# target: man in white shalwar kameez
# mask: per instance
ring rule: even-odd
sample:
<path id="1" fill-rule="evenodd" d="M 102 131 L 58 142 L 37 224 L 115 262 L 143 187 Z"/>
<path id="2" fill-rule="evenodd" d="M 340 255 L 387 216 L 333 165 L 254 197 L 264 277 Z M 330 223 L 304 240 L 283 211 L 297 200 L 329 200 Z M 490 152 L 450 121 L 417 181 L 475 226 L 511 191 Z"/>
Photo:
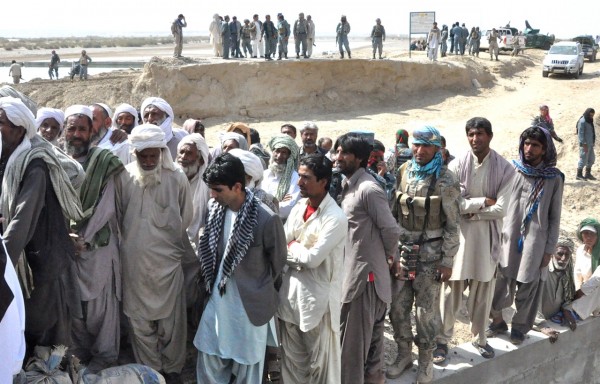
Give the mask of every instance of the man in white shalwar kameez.
<path id="1" fill-rule="evenodd" d="M 184 172 L 173 163 L 163 132 L 160 127 L 150 124 L 144 124 L 135 128 L 129 137 L 135 161 L 126 166 L 126 172 L 122 172 L 116 183 L 117 209 L 122 238 L 121 245 L 123 288 L 123 309 L 130 322 L 132 346 L 136 361 L 164 373 L 167 379 L 179 376 L 184 365 L 186 352 L 186 328 L 185 295 L 182 261 L 191 248 L 186 230 L 191 223 L 193 212 L 189 182 Z"/>
<path id="2" fill-rule="evenodd" d="M 282 378 L 285 383 L 293 383 L 336 384 L 341 382 L 341 349 L 340 336 L 341 278 L 344 246 L 346 241 L 348 222 L 347 217 L 328 192 L 331 179 L 332 162 L 321 154 L 310 154 L 300 160 L 299 175 L 299 185 L 302 198 L 292 209 L 284 228 L 288 245 L 287 264 L 281 289 L 279 293 L 281 303 L 278 309 L 282 350 Z"/>
<path id="3" fill-rule="evenodd" d="M 262 382 L 266 345 L 276 345 L 274 314 L 279 306 L 276 282 L 285 263 L 286 247 L 284 230 L 280 218 L 258 200 L 249 189 L 245 188 L 245 169 L 241 160 L 226 152 L 216 157 L 203 176 L 211 191 L 210 211 L 199 245 L 199 256 L 201 264 L 201 291 L 204 295 L 206 304 L 194 342 L 199 351 L 197 363 L 197 382 L 214 384 L 243 383 L 253 384 Z"/>
<path id="4" fill-rule="evenodd" d="M 213 20 L 209 26 L 210 38 L 210 42 L 213 48 L 213 52 L 216 57 L 222 57 L 222 39 L 220 30 L 222 21 L 218 14 L 213 14 Z"/>
<path id="5" fill-rule="evenodd" d="M 494 356 L 494 350 L 487 342 L 486 331 L 495 283 L 494 276 L 500 250 L 500 236 L 502 223 L 509 197 L 510 182 L 515 172 L 511 164 L 489 147 L 493 137 L 492 126 L 488 119 L 476 117 L 467 121 L 465 129 L 471 149 L 463 156 L 450 163 L 449 167 L 458 177 L 461 188 L 459 203 L 461 217 L 460 224 L 460 248 L 454 259 L 450 280 L 442 286 L 441 312 L 443 317 L 443 326 L 437 338 L 437 347 L 434 353 L 434 362 L 439 363 L 444 362 L 448 349 L 448 343 L 452 337 L 457 314 L 462 304 L 463 292 L 469 287 L 467 306 L 471 323 L 471 331 L 476 347 L 483 357 L 490 358 Z"/>

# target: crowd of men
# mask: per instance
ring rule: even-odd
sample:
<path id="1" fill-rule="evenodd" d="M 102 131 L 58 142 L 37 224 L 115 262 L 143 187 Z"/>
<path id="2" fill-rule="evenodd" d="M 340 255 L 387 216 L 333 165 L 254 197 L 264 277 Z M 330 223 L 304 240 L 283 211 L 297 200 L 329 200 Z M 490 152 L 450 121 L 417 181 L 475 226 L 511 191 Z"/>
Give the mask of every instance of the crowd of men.
<path id="1" fill-rule="evenodd" d="M 196 370 L 198 383 L 259 383 L 278 374 L 285 383 L 380 383 L 399 376 L 413 364 L 412 345 L 418 348 L 417 383 L 433 381 L 433 363 L 444 363 L 465 289 L 474 348 L 486 359 L 496 354 L 486 339 L 509 330 L 501 311 L 515 303 L 517 309 L 510 326 L 510 341 L 518 346 L 535 325 L 556 339 L 556 331 L 541 322 L 551 318 L 576 328 L 576 321 L 590 316 L 600 305 L 598 292 L 600 249 L 596 241 L 600 225 L 595 219 L 584 219 L 577 233 L 584 245 L 578 249 L 576 274 L 572 270 L 573 241 L 559 238 L 564 175 L 556 167 L 555 133 L 539 124 L 523 130 L 519 140 L 519 158 L 510 163 L 489 146 L 494 134 L 490 120 L 477 116 L 466 121 L 465 134 L 471 150 L 453 159 L 446 150 L 438 129 L 426 125 L 411 133 L 399 129 L 394 147 L 388 150 L 368 132 L 351 132 L 334 139 L 319 136 L 316 122 L 307 122 L 299 129 L 301 145 L 296 144 L 297 127 L 287 124 L 263 146 L 258 132 L 243 123 L 234 123 L 219 135 L 220 145 L 210 149 L 204 138 L 204 127 L 199 120 L 187 120 L 181 129 L 173 126 L 174 111 L 167 101 L 156 96 L 145 99 L 139 108 L 124 103 L 113 109 L 103 103 L 70 106 L 64 110 L 40 107 L 36 115 L 18 98 L 4 97 L 0 98 L 2 247 L 1 328 L 7 367 L 0 372 L 10 378 L 37 346 L 66 345 L 93 373 L 119 363 L 121 343 L 130 344 L 135 361 L 161 372 L 169 383 L 181 382 L 189 333 L 198 352 Z M 384 361 L 384 321 L 388 312 L 398 349 L 396 360 L 386 368 Z M 415 308 L 416 335 L 410 323 Z"/>

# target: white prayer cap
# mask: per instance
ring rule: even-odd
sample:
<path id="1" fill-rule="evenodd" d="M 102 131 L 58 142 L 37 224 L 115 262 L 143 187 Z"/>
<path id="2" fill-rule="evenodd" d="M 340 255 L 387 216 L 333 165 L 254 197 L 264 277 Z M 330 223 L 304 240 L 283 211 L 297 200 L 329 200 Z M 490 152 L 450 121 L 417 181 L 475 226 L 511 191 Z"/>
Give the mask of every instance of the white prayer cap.
<path id="1" fill-rule="evenodd" d="M 0 97 L 0 109 L 3 109 L 9 121 L 14 125 L 24 127 L 26 131 L 26 136 L 30 139 L 36 135 L 35 117 L 29 108 L 25 105 L 21 99 L 12 97 Z"/>
<path id="2" fill-rule="evenodd" d="M 165 139 L 165 135 L 161 128 L 153 124 L 143 124 L 134 128 L 128 138 L 131 146 L 134 150 L 139 152 L 148 148 L 167 148 Z"/>
<path id="3" fill-rule="evenodd" d="M 36 122 L 36 126 L 38 130 L 45 119 L 51 118 L 58 122 L 60 128 L 60 132 L 62 132 L 64 124 L 65 116 L 63 111 L 59 109 L 49 108 L 41 108 L 37 111 Z"/>
<path id="4" fill-rule="evenodd" d="M 172 107 L 164 99 L 157 97 L 149 97 L 144 100 L 141 107 L 141 111 L 142 117 L 147 106 L 151 105 L 155 106 L 167 114 L 166 119 L 161 123 L 160 127 L 165 134 L 165 139 L 167 143 L 173 138 L 172 129 L 172 125 L 174 113 Z"/>
<path id="5" fill-rule="evenodd" d="M 204 138 L 199 133 L 193 133 L 188 135 L 184 136 L 178 144 L 177 149 L 179 151 L 183 145 L 190 144 L 195 145 L 204 160 L 204 164 L 208 164 L 209 153 L 209 149 L 207 144 Z"/>
<path id="6" fill-rule="evenodd" d="M 262 181 L 264 169 L 261 160 L 253 153 L 249 151 L 237 148 L 229 151 L 230 154 L 240 159 L 243 163 L 246 174 L 252 177 L 252 185 L 248 185 L 249 188 L 252 188 L 260 184 L 261 180 Z"/>
<path id="7" fill-rule="evenodd" d="M 99 106 L 104 109 L 108 117 L 111 117 L 112 115 L 112 111 L 110 107 L 106 104 L 102 103 L 94 103 L 89 106 L 89 108 L 93 111 L 93 106 Z"/>
<path id="8" fill-rule="evenodd" d="M 229 140 L 234 140 L 238 142 L 239 146 L 239 148 L 244 150 L 248 150 L 248 143 L 245 137 L 235 132 L 223 132 L 219 134 L 219 137 L 221 145 L 225 142 Z"/>
<path id="9" fill-rule="evenodd" d="M 73 115 L 80 114 L 87 116 L 93 121 L 93 115 L 92 111 L 88 106 L 82 105 L 72 105 L 66 109 L 64 113 L 65 117 L 65 120 L 69 117 Z"/>
<path id="10" fill-rule="evenodd" d="M 587 226 L 582 227 L 579 232 L 588 231 L 595 233 L 597 233 L 597 231 L 595 227 L 591 225 L 587 225 Z"/>
<path id="11" fill-rule="evenodd" d="M 118 128 L 117 120 L 120 114 L 126 112 L 132 115 L 134 119 L 134 126 L 135 128 L 138 124 L 138 112 L 134 107 L 129 104 L 125 103 L 118 105 L 117 107 L 112 118 L 112 127 Z"/>

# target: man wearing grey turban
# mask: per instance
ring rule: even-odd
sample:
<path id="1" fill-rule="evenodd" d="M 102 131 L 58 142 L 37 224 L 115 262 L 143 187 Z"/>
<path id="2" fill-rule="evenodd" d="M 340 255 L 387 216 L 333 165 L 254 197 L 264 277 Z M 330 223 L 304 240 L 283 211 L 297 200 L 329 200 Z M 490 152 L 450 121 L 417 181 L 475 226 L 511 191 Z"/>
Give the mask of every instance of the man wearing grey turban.
<path id="1" fill-rule="evenodd" d="M 298 186 L 299 175 L 296 171 L 299 151 L 299 147 L 291 137 L 287 135 L 282 134 L 274 137 L 269 141 L 268 145 L 272 151 L 272 155 L 269 168 L 264 171 L 261 189 L 275 196 L 279 201 L 279 214 L 283 221 L 287 218 L 293 207 L 300 198 L 300 190 Z"/>
<path id="2" fill-rule="evenodd" d="M 163 372 L 168 381 L 177 381 L 185 362 L 186 342 L 186 327 L 184 279 L 181 260 L 188 259 L 191 248 L 187 232 L 192 220 L 193 210 L 189 182 L 183 171 L 173 163 L 163 130 L 154 124 L 143 124 L 133 129 L 129 138 L 135 160 L 126 166 L 126 172 L 122 172 L 116 182 L 117 208 L 121 233 L 121 256 L 123 283 L 123 311 L 130 321 L 133 352 L 137 362 Z"/>
<path id="3" fill-rule="evenodd" d="M 83 216 L 79 198 L 52 145 L 36 134 L 35 117 L 20 99 L 3 96 L 0 100 L 0 130 L 2 145 L 0 159 L 0 172 L 2 184 L 0 199 L 1 212 L 5 221 L 3 225 L 6 249 L 12 265 L 16 267 L 24 290 L 26 318 L 25 333 L 28 344 L 28 357 L 36 345 L 47 346 L 62 344 L 71 347 L 72 318 L 81 316 L 79 288 L 76 282 L 75 253 L 66 223 L 69 219 L 78 220 Z"/>
<path id="4" fill-rule="evenodd" d="M 550 341 L 554 342 L 558 337 L 559 332 L 549 326 L 547 320 L 565 326 L 576 327 L 575 319 L 565 307 L 571 303 L 575 298 L 575 284 L 573 268 L 573 263 L 574 243 L 569 237 L 561 236 L 558 240 L 555 253 L 553 255 L 548 267 L 548 271 L 546 279 L 541 283 L 540 288 L 541 292 L 539 305 L 534 328 L 550 337 Z"/>

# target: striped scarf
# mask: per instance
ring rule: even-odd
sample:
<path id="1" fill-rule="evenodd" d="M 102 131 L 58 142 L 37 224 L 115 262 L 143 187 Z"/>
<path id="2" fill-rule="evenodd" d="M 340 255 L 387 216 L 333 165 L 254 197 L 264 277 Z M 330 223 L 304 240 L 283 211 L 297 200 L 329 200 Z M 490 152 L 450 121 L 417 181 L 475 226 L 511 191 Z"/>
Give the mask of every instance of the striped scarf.
<path id="1" fill-rule="evenodd" d="M 225 239 L 227 243 L 223 255 L 223 274 L 218 286 L 221 297 L 226 291 L 226 284 L 236 268 L 242 260 L 253 241 L 253 230 L 258 222 L 258 212 L 259 202 L 251 191 L 246 189 L 245 200 L 240 209 L 236 219 L 229 239 Z M 199 255 L 201 267 L 201 272 L 204 281 L 206 292 L 211 293 L 215 277 L 217 273 L 218 245 L 223 229 L 223 224 L 226 211 L 226 207 L 212 200 L 210 204 L 209 214 L 204 231 L 199 242 Z"/>
<path id="2" fill-rule="evenodd" d="M 520 226 L 520 236 L 518 242 L 518 250 L 520 254 L 524 248 L 525 233 L 528 226 L 537 210 L 544 193 L 544 185 L 546 179 L 552 179 L 559 176 L 564 177 L 560 170 L 555 167 L 557 159 L 556 150 L 552 138 L 547 130 L 541 127 L 536 127 L 543 131 L 546 138 L 546 152 L 543 158 L 541 166 L 536 167 L 532 166 L 525 161 L 524 152 L 524 143 L 525 139 L 521 137 L 519 148 L 520 160 L 512 160 L 517 171 L 524 175 L 535 179 L 531 189 L 528 201 L 525 208 L 525 214 Z"/>

